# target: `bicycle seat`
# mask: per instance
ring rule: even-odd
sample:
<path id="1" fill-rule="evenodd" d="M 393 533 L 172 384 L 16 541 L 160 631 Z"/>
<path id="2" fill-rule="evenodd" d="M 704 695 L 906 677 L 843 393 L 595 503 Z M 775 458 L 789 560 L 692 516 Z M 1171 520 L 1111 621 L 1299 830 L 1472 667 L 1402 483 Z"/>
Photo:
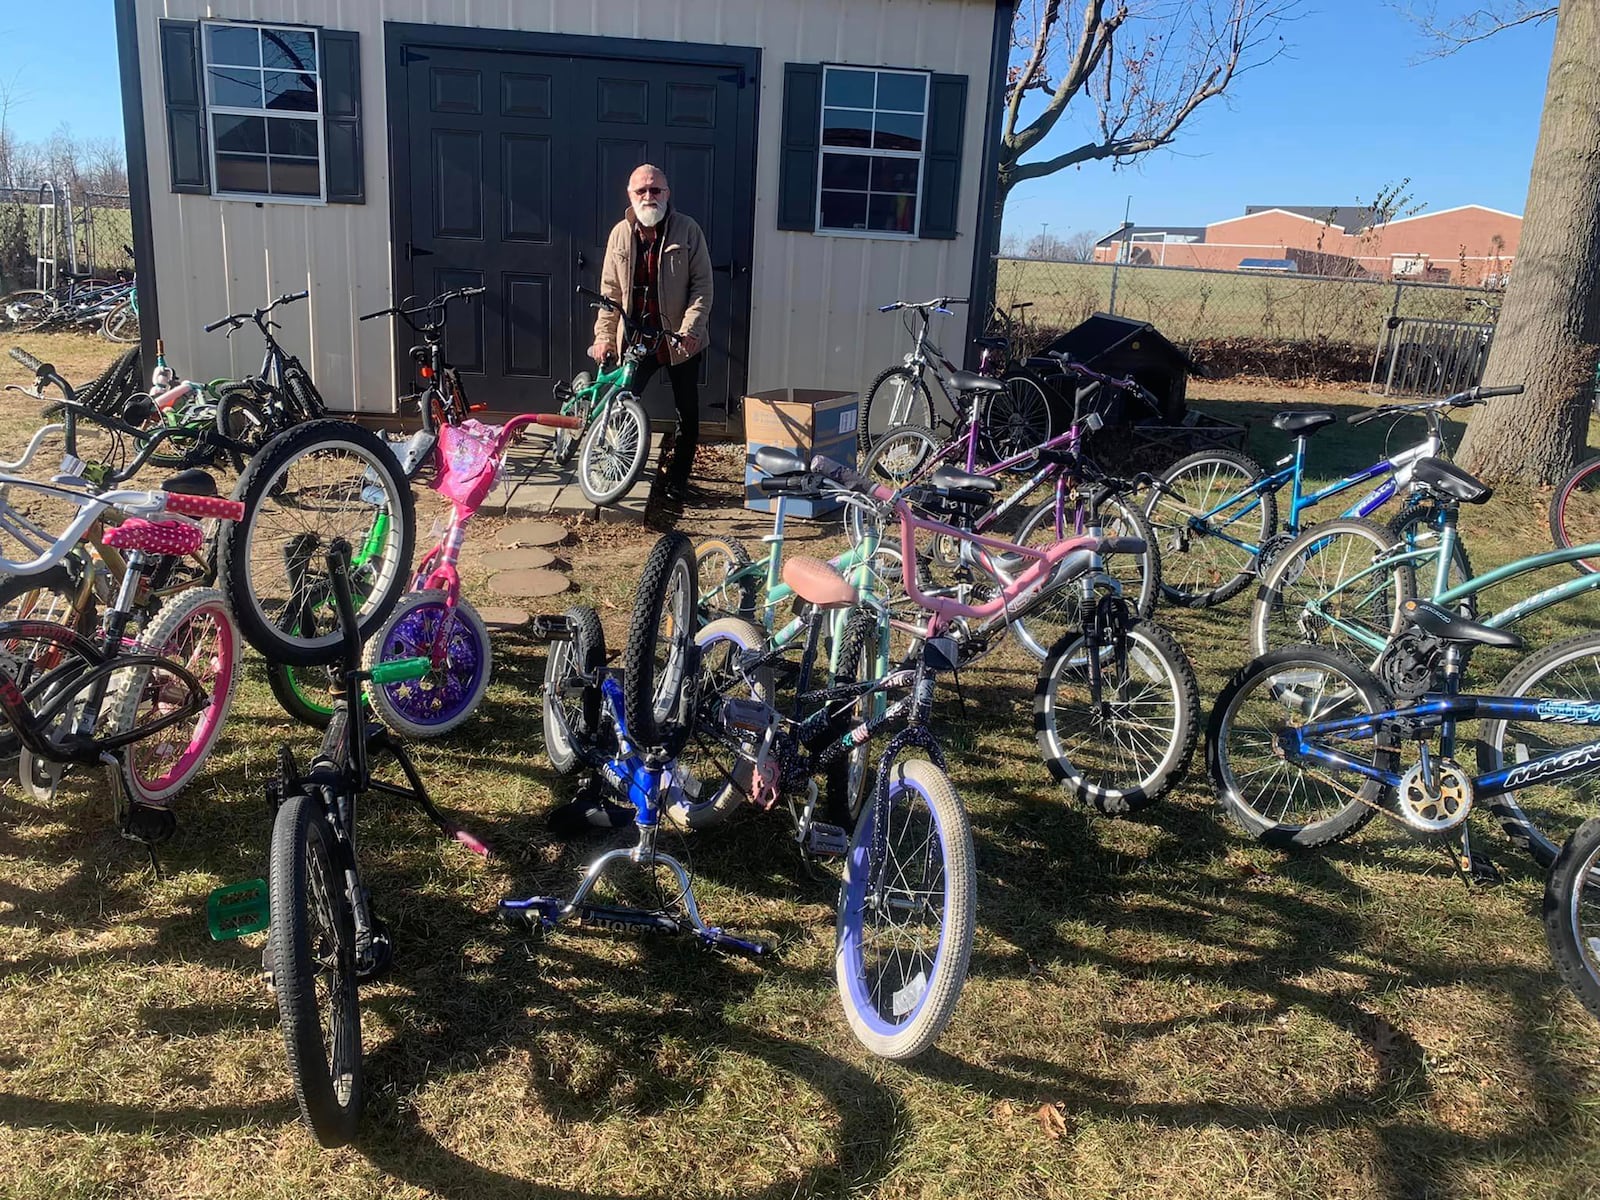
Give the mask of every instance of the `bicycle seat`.
<path id="1" fill-rule="evenodd" d="M 952 492 L 963 491 L 988 494 L 999 491 L 1000 481 L 992 477 L 969 473 L 949 465 L 942 465 L 935 470 L 931 478 L 932 487 L 944 492 Z"/>
<path id="2" fill-rule="evenodd" d="M 782 570 L 782 580 L 801 599 L 824 609 L 850 607 L 857 603 L 857 589 L 832 565 L 822 560 L 806 556 L 794 556 L 785 561 Z"/>
<path id="3" fill-rule="evenodd" d="M 769 475 L 780 475 L 805 472 L 808 468 L 806 462 L 795 454 L 775 447 L 763 446 L 755 451 L 754 462 L 758 469 Z"/>
<path id="4" fill-rule="evenodd" d="M 199 526 L 188 522 L 172 521 L 153 522 L 132 516 L 119 525 L 106 531 L 104 541 L 107 546 L 128 551 L 143 551 L 156 554 L 180 556 L 199 552 L 205 537 Z"/>
<path id="5" fill-rule="evenodd" d="M 1335 422 L 1337 418 L 1333 413 L 1321 410 L 1300 412 L 1280 412 L 1270 421 L 1274 428 L 1293 435 L 1310 435 L 1318 429 Z"/>
<path id="6" fill-rule="evenodd" d="M 1469 643 L 1493 647 L 1520 648 L 1525 643 L 1518 634 L 1470 620 L 1431 602 L 1412 599 L 1402 603 L 1400 617 L 1424 632 L 1445 641 Z"/>
<path id="7" fill-rule="evenodd" d="M 980 337 L 973 340 L 975 345 L 982 348 L 1001 350 L 1009 349 L 1009 340 L 1002 337 Z"/>
<path id="8" fill-rule="evenodd" d="M 1413 480 L 1463 503 L 1481 504 L 1492 498 L 1492 489 L 1453 464 L 1441 459 L 1431 457 L 1419 460 L 1413 471 Z"/>
<path id="9" fill-rule="evenodd" d="M 964 371 L 957 371 L 952 373 L 950 381 L 960 393 L 984 392 L 997 393 L 1005 390 L 1005 383 L 1000 380 Z"/>
<path id="10" fill-rule="evenodd" d="M 160 484 L 160 490 L 187 495 L 213 497 L 218 495 L 217 485 L 213 477 L 202 469 L 195 468 L 182 471 L 168 478 Z"/>

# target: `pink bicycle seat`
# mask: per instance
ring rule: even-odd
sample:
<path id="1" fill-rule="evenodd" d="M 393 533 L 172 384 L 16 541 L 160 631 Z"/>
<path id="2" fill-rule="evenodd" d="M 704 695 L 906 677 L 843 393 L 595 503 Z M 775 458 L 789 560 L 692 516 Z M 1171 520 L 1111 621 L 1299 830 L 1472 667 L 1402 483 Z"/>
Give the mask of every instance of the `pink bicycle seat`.
<path id="1" fill-rule="evenodd" d="M 106 532 L 104 538 L 105 544 L 121 550 L 180 556 L 196 553 L 202 547 L 204 536 L 200 527 L 185 522 L 171 521 L 152 522 L 142 518 L 132 517 Z"/>
<path id="2" fill-rule="evenodd" d="M 857 601 L 857 590 L 834 566 L 822 560 L 805 556 L 794 556 L 785 561 L 782 571 L 782 581 L 802 599 L 821 608 L 839 608 L 853 606 Z"/>

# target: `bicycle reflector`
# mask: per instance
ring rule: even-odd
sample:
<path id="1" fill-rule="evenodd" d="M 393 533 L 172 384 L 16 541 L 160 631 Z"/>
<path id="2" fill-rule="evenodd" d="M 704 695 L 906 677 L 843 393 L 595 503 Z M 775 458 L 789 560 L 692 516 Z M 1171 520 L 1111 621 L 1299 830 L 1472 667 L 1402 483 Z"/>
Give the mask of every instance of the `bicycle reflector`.
<path id="1" fill-rule="evenodd" d="M 207 898 L 207 921 L 210 935 L 215 941 L 230 940 L 265 930 L 269 923 L 269 894 L 267 882 L 259 877 L 250 880 L 221 887 L 212 891 Z"/>
<path id="2" fill-rule="evenodd" d="M 370 680 L 377 685 L 385 685 L 423 678 L 431 668 L 431 660 L 426 657 L 414 657 L 382 662 L 374 666 L 370 673 Z"/>

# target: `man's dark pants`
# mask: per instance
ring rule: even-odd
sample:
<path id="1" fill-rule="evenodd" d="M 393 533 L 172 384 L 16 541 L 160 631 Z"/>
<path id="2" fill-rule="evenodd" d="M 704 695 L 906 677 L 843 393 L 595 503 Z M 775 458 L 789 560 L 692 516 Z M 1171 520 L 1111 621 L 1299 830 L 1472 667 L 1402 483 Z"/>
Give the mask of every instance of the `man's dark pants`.
<path id="1" fill-rule="evenodd" d="M 699 414 L 698 378 L 703 351 L 683 362 L 666 367 L 678 418 L 678 426 L 672 458 L 667 471 L 667 483 L 681 489 L 687 485 L 693 465 L 698 436 Z M 656 358 L 647 358 L 640 366 L 633 383 L 634 392 L 642 397 L 648 383 L 662 364 Z"/>

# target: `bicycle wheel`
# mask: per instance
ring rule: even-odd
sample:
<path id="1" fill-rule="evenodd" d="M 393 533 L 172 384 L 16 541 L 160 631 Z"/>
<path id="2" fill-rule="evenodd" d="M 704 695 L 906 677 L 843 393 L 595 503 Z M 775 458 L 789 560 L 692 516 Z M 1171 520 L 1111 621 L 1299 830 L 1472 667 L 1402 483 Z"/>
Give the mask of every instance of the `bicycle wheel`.
<path id="1" fill-rule="evenodd" d="M 1026 371 L 1013 370 L 1004 377 L 1006 391 L 992 395 L 984 406 L 980 435 L 986 451 L 993 461 L 999 461 L 1023 454 L 1049 440 L 1057 430 L 1054 404 L 1039 381 Z"/>
<path id="2" fill-rule="evenodd" d="M 879 438 L 863 461 L 860 472 L 873 482 L 898 491 L 929 471 L 935 463 L 940 443 L 930 430 L 921 426 L 907 425 Z M 864 515 L 860 505 L 848 504 L 845 508 L 847 528 L 852 544 L 858 544 L 864 534 Z"/>
<path id="3" fill-rule="evenodd" d="M 861 811 L 871 777 L 869 744 L 864 743 L 856 746 L 828 766 L 825 777 L 825 801 L 827 821 L 846 829 L 853 828 Z M 876 614 L 867 609 L 859 609 L 850 615 L 841 634 L 834 678 L 836 686 L 878 678 L 881 629 Z M 882 693 L 858 698 L 835 725 L 835 731 L 841 737 L 855 724 L 884 711 L 885 699 Z"/>
<path id="4" fill-rule="evenodd" d="M 864 458 L 885 434 L 909 425 L 927 428 L 933 425 L 933 411 L 930 392 L 920 372 L 903 365 L 884 369 L 872 382 L 858 406 L 858 455 Z"/>
<path id="5" fill-rule="evenodd" d="M 131 300 L 124 299 L 107 311 L 102 322 L 102 333 L 109 340 L 120 343 L 133 343 L 140 341 L 140 330 L 139 315 Z"/>
<path id="6" fill-rule="evenodd" d="M 541 718 L 547 754 L 555 771 L 568 775 L 582 763 L 579 747 L 593 741 L 599 733 L 601 714 L 601 692 L 596 679 L 607 663 L 603 629 L 594 608 L 580 606 L 569 609 L 565 615 L 573 634 L 570 640 L 553 641 L 548 652 L 541 696 Z"/>
<path id="7" fill-rule="evenodd" d="M 583 437 L 579 458 L 578 481 L 583 494 L 595 505 L 607 505 L 626 494 L 638 480 L 647 462 L 651 444 L 649 421 L 640 402 L 631 395 L 620 395 L 611 400 L 600 420 L 590 425 Z"/>
<path id="8" fill-rule="evenodd" d="M 1255 494 L 1248 490 L 1265 475 L 1263 468 L 1247 456 L 1227 450 L 1209 450 L 1190 455 L 1176 462 L 1160 479 L 1166 490 L 1152 489 L 1144 511 L 1156 535 L 1163 566 L 1162 593 L 1171 602 L 1188 607 L 1207 607 L 1227 600 L 1245 588 L 1253 575 L 1256 552 L 1277 530 L 1276 497 L 1270 490 Z"/>
<path id="9" fill-rule="evenodd" d="M 4 669 L 29 703 L 35 706 L 102 661 L 103 657 L 93 644 L 69 626 L 52 621 L 32 618 L 0 624 L 0 648 Z M 0 721 L 0 760 L 13 760 L 21 753 L 25 759 L 31 757 L 21 746 L 20 739 L 8 722 Z M 77 709 L 70 709 L 52 728 L 69 725 L 77 714 Z M 61 770 L 57 767 L 53 776 L 58 778 Z M 40 759 L 41 766 L 50 766 Z"/>
<path id="10" fill-rule="evenodd" d="M 1557 857 L 1547 879 L 1543 899 L 1543 918 L 1549 950 L 1564 982 L 1590 1013 L 1600 1019 L 1600 819 L 1588 819 L 1576 828 Z"/>
<path id="11" fill-rule="evenodd" d="M 703 622 L 733 615 L 749 621 L 755 621 L 758 578 L 750 569 L 751 559 L 748 551 L 738 539 L 704 538 L 695 543 L 695 550 L 699 604 L 699 619 Z"/>
<path id="12" fill-rule="evenodd" d="M 240 444 L 245 458 L 252 458 L 270 439 L 274 432 L 267 413 L 257 401 L 253 389 L 241 383 L 222 388 L 216 400 L 216 429 L 222 436 Z"/>
<path id="13" fill-rule="evenodd" d="M 195 587 L 169 600 L 140 640 L 139 650 L 172 660 L 192 673 L 207 690 L 210 702 L 195 715 L 193 723 L 179 722 L 127 746 L 119 758 L 124 782 L 133 800 L 154 806 L 168 800 L 196 776 L 217 741 L 231 706 L 238 658 L 238 634 L 219 589 Z M 188 688 L 176 677 L 148 667 L 131 672 L 116 707 L 112 726 L 119 732 L 126 732 L 188 702 Z"/>
<path id="14" fill-rule="evenodd" d="M 327 415 L 327 406 L 309 374 L 298 360 L 292 359 L 285 364 L 283 371 L 283 391 L 293 419 L 297 421 L 310 421 L 320 419 Z"/>
<path id="15" fill-rule="evenodd" d="M 1370 666 L 1377 661 L 1387 640 L 1398 628 L 1401 605 L 1415 595 L 1414 568 L 1408 564 L 1381 565 L 1396 543 L 1385 529 L 1362 518 L 1341 518 L 1308 528 L 1281 549 L 1270 564 L 1252 607 L 1249 634 L 1252 653 L 1258 655 L 1289 645 L 1320 645 Z"/>
<path id="16" fill-rule="evenodd" d="M 578 449 L 582 431 L 558 429 L 553 433 L 551 453 L 556 463 L 562 466 L 569 466 Z M 593 375 L 586 371 L 576 375 L 569 386 L 569 395 L 575 397 L 593 387 Z M 560 412 L 570 415 L 575 414 L 578 406 L 576 401 L 562 404 Z"/>
<path id="17" fill-rule="evenodd" d="M 1101 524 L 1107 537 L 1131 537 L 1143 540 L 1147 549 L 1140 555 L 1104 555 L 1104 571 L 1121 585 L 1123 595 L 1138 616 L 1148 618 L 1155 609 L 1162 576 L 1156 537 L 1141 509 L 1119 497 L 1113 497 L 1102 504 Z M 1080 595 L 1074 582 L 1069 582 L 1039 600 L 1013 623 L 1016 635 L 1028 652 L 1041 661 L 1060 638 L 1083 626 Z M 1014 538 L 1015 544 L 1042 549 L 1075 535 L 1075 518 L 1070 510 L 1061 513 L 1059 524 L 1057 500 L 1053 497 L 1029 512 Z"/>
<path id="18" fill-rule="evenodd" d="M 769 667 L 749 672 L 740 669 L 738 658 L 744 651 L 764 649 L 767 640 L 764 629 L 740 618 L 724 618 L 707 624 L 694 638 L 700 652 L 696 718 L 691 732 L 676 760 L 678 784 L 666 808 L 666 815 L 677 826 L 699 830 L 723 823 L 754 792 L 753 766 L 760 736 L 730 727 L 722 716 L 723 701 L 733 699 L 771 704 L 774 686 Z"/>
<path id="19" fill-rule="evenodd" d="M 54 302 L 48 293 L 38 290 L 20 290 L 0 298 L 0 333 L 18 333 L 38 330 L 48 323 L 55 310 Z"/>
<path id="20" fill-rule="evenodd" d="M 1509 840 L 1527 850 L 1541 867 L 1549 868 L 1567 837 L 1587 816 L 1600 811 L 1600 779 L 1580 776 L 1524 785 L 1485 801 L 1499 820 Z M 1491 691 L 1497 696 L 1575 703 L 1589 709 L 1600 696 L 1600 634 L 1590 633 L 1560 641 L 1517 663 Z M 1481 775 L 1594 742 L 1593 726 L 1564 724 L 1558 719 L 1530 720 L 1488 720 L 1480 723 L 1477 761 Z"/>
<path id="21" fill-rule="evenodd" d="M 894 765 L 889 772 L 887 796 L 882 804 L 870 801 L 863 806 L 846 861 L 836 925 L 835 977 L 851 1031 L 869 1051 L 887 1059 L 907 1060 L 930 1048 L 952 1016 L 966 977 L 975 917 L 976 893 L 970 821 L 949 778 L 929 761 L 914 758 Z"/>
<path id="22" fill-rule="evenodd" d="M 1291 647 L 1258 658 L 1236 673 L 1217 697 L 1207 730 L 1206 758 L 1220 807 L 1246 834 L 1280 848 L 1314 848 L 1348 836 L 1369 822 L 1384 791 L 1382 784 L 1350 770 L 1332 766 L 1293 763 L 1277 752 L 1277 736 L 1294 727 L 1385 711 L 1394 707 L 1389 693 L 1367 669 L 1333 652 L 1313 647 Z M 1393 771 L 1399 756 L 1372 731 L 1339 735 L 1337 749 L 1348 758 Z"/>
<path id="23" fill-rule="evenodd" d="M 330 722 L 333 709 L 328 683 L 328 671 L 323 668 L 297 668 L 269 661 L 266 665 L 267 680 L 275 699 L 289 716 L 310 727 L 325 730 Z"/>
<path id="24" fill-rule="evenodd" d="M 1128 814 L 1148 807 L 1173 787 L 1187 771 L 1198 732 L 1198 685 L 1191 666 L 1179 644 L 1160 626 L 1137 620 L 1126 628 L 1126 654 L 1115 652 L 1115 631 L 1104 630 L 1097 689 L 1083 635 L 1065 635 L 1051 649 L 1038 676 L 1034 697 L 1035 739 L 1048 770 L 1075 797 L 1108 814 Z"/>
<path id="25" fill-rule="evenodd" d="M 1581 462 L 1553 492 L 1549 509 L 1549 527 L 1555 546 L 1561 549 L 1576 548 L 1600 542 L 1600 456 Z M 1592 573 L 1600 569 L 1600 556 L 1575 561 L 1572 566 L 1581 573 Z"/>
<path id="26" fill-rule="evenodd" d="M 692 543 L 686 534 L 676 531 L 659 538 L 647 559 L 641 576 L 624 654 L 623 706 L 628 738 L 637 746 L 649 748 L 668 746 L 686 735 L 693 675 L 696 580 Z"/>
<path id="27" fill-rule="evenodd" d="M 339 538 L 350 546 L 358 628 L 363 642 L 387 619 L 406 587 L 415 538 L 414 497 L 391 448 L 376 434 L 345 420 L 330 419 L 298 425 L 275 438 L 253 458 L 234 488 L 233 497 L 246 505 L 243 520 L 224 524 L 219 538 L 218 575 L 245 639 L 268 659 L 299 667 L 336 662 L 343 649 L 325 561 L 326 550 Z"/>
<path id="28" fill-rule="evenodd" d="M 269 892 L 269 934 L 274 986 L 290 1071 L 302 1117 L 324 1147 L 346 1145 L 356 1134 L 363 1102 L 362 1053 L 352 914 L 345 877 L 323 807 L 305 793 L 287 796 L 278 808 L 272 831 Z"/>
<path id="29" fill-rule="evenodd" d="M 431 656 L 442 625 L 445 625 L 443 662 L 420 679 L 367 687 L 372 708 L 389 728 L 412 738 L 438 737 L 454 729 L 471 717 L 483 700 L 492 676 L 493 657 L 489 631 L 474 607 L 461 597 L 451 609 L 442 590 L 433 589 L 409 593 L 365 648 L 364 661 L 368 671 L 384 660 Z"/>
<path id="30" fill-rule="evenodd" d="M 1436 506 L 1424 503 L 1407 505 L 1385 527 L 1393 544 L 1406 554 L 1439 545 L 1442 518 Z M 1413 592 L 1425 595 L 1440 594 L 1435 588 L 1439 556 L 1436 552 L 1431 558 L 1419 558 L 1406 571 L 1413 582 Z M 1445 589 L 1451 589 L 1473 578 L 1474 572 L 1463 540 L 1457 536 L 1446 572 Z M 1455 604 L 1455 610 L 1471 620 L 1476 614 L 1476 596 L 1467 596 Z"/>
<path id="31" fill-rule="evenodd" d="M 0 577 L 0 621 L 39 620 L 60 624 L 81 632 L 92 633 L 96 624 L 93 591 L 80 587 L 72 569 L 63 562 L 37 575 Z M 80 597 L 84 607 L 78 608 Z"/>

